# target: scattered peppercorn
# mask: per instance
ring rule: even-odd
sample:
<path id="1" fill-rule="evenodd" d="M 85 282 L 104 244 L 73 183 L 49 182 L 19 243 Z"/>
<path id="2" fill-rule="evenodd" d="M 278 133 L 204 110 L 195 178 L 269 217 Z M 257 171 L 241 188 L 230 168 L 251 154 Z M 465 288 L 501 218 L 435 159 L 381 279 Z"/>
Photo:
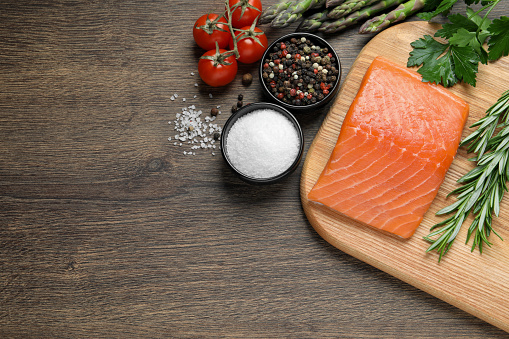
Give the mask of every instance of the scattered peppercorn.
<path id="1" fill-rule="evenodd" d="M 252 83 L 253 77 L 250 73 L 247 73 L 243 75 L 242 79 L 242 83 L 244 86 L 248 86 Z"/>
<path id="2" fill-rule="evenodd" d="M 243 106 L 243 103 L 240 99 L 237 103 L 237 107 L 239 108 Z"/>
<path id="3" fill-rule="evenodd" d="M 216 108 L 212 108 L 210 113 L 212 117 L 213 116 L 217 116 L 219 112 L 220 111 Z"/>
<path id="4" fill-rule="evenodd" d="M 238 109 L 237 105 L 233 105 L 231 109 L 232 114 L 233 113 L 235 113 L 239 110 Z"/>
<path id="5" fill-rule="evenodd" d="M 214 140 L 216 140 L 216 141 L 220 139 L 220 134 L 219 132 L 215 132 L 213 135 Z"/>
<path id="6" fill-rule="evenodd" d="M 284 41 L 276 44 L 263 62 L 263 67 L 262 80 L 267 86 L 270 93 L 283 102 L 294 105 L 308 105 L 321 101 L 330 93 L 332 88 L 337 84 L 339 76 L 339 69 L 337 61 L 330 52 L 328 48 L 323 48 L 314 44 L 308 39 L 303 37 L 299 39 L 293 38 L 288 41 Z"/>
<path id="7" fill-rule="evenodd" d="M 238 100 L 241 101 L 243 100 L 243 95 L 241 94 L 238 95 Z"/>

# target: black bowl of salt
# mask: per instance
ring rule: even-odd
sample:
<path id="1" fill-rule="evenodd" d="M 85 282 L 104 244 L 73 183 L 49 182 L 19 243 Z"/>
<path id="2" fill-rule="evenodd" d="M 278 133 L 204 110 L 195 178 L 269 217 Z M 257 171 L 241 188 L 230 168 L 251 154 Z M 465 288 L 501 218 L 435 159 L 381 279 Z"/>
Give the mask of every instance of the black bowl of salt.
<path id="1" fill-rule="evenodd" d="M 253 184 L 269 184 L 277 182 L 291 174 L 298 166 L 302 157 L 304 145 L 304 140 L 302 130 L 297 120 L 289 111 L 282 107 L 271 103 L 254 103 L 245 106 L 240 109 L 228 119 L 223 128 L 221 139 L 221 151 L 226 164 L 244 181 Z"/>

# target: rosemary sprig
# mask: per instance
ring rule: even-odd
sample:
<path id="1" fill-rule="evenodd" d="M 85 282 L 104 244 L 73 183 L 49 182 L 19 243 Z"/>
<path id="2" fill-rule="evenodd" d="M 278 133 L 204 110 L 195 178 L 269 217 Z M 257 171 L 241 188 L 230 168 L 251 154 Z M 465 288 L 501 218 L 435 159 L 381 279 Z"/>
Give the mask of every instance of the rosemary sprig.
<path id="1" fill-rule="evenodd" d="M 473 237 L 472 252 L 477 246 L 482 254 L 483 245 L 492 246 L 488 239 L 492 231 L 501 238 L 492 228 L 492 220 L 493 214 L 498 217 L 500 209 L 500 203 L 505 193 L 508 189 L 506 183 L 509 176 L 509 90 L 504 92 L 497 102 L 487 110 L 486 115 L 470 127 L 479 127 L 461 142 L 460 146 L 468 146 L 467 150 L 478 155 L 468 160 L 477 161 L 477 166 L 457 181 L 464 185 L 452 191 L 449 195 L 457 194 L 457 201 L 437 212 L 437 216 L 454 213 L 451 217 L 431 227 L 429 235 L 423 238 L 431 243 L 427 251 L 437 250 L 439 254 L 439 261 L 447 253 L 469 214 L 473 212 L 474 220 L 468 230 L 466 244 Z M 498 131 L 494 137 L 496 129 Z"/>

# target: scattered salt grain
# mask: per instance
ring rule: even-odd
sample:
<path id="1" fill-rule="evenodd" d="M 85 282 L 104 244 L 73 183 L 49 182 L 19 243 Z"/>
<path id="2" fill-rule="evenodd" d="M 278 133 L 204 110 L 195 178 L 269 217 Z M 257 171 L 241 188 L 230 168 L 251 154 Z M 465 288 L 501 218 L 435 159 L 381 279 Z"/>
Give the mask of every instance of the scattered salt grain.
<path id="1" fill-rule="evenodd" d="M 193 72 L 190 73 L 192 77 L 193 76 L 196 74 Z"/>
<path id="2" fill-rule="evenodd" d="M 209 93 L 209 98 L 213 98 L 213 97 L 212 93 Z"/>
<path id="3" fill-rule="evenodd" d="M 194 86 L 197 87 L 198 87 L 198 83 L 195 83 Z"/>
<path id="4" fill-rule="evenodd" d="M 186 98 L 183 98 L 182 101 L 185 102 L 186 100 Z"/>
<path id="5" fill-rule="evenodd" d="M 175 96 L 171 96 L 170 99 L 172 101 L 176 100 L 175 99 Z"/>
<path id="6" fill-rule="evenodd" d="M 298 132 L 296 128 L 288 118 L 276 111 L 268 109 L 260 109 L 239 118 L 233 125 L 228 133 L 226 141 L 226 152 L 233 166 L 240 172 L 247 176 L 255 178 L 270 178 L 278 175 L 284 172 L 293 164 L 299 153 L 300 143 Z"/>
<path id="7" fill-rule="evenodd" d="M 176 133 L 173 140 L 179 140 L 178 145 L 181 146 L 185 142 L 191 150 L 202 149 L 209 149 L 214 141 L 212 136 L 216 133 L 220 133 L 222 128 L 217 124 L 213 123 L 216 117 L 211 117 L 207 115 L 203 120 L 201 116 L 204 111 L 197 109 L 195 105 L 191 105 L 187 107 L 182 107 L 180 112 L 176 113 L 173 123 L 174 127 L 173 129 Z M 196 155 L 196 152 L 190 151 L 185 151 L 184 155 Z M 177 147 L 177 141 L 173 144 Z M 182 101 L 186 101 L 184 97 Z M 171 140 L 170 136 L 167 140 Z"/>

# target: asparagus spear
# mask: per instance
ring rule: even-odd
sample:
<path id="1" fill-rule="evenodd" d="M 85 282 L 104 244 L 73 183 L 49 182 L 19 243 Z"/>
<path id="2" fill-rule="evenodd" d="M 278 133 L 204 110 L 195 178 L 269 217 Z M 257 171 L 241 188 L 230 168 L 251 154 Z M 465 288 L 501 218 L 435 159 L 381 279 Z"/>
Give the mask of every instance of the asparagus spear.
<path id="1" fill-rule="evenodd" d="M 345 0 L 326 0 L 326 8 L 330 8 L 335 7 L 345 2 Z"/>
<path id="2" fill-rule="evenodd" d="M 310 8 L 313 9 L 320 8 L 324 6 L 325 5 L 327 0 L 317 0 L 313 6 Z"/>
<path id="3" fill-rule="evenodd" d="M 271 27 L 278 28 L 283 28 L 288 26 L 302 17 L 302 13 L 291 13 L 283 12 L 274 19 L 273 19 L 271 23 Z"/>
<path id="4" fill-rule="evenodd" d="M 323 22 L 327 20 L 327 15 L 330 11 L 326 9 L 322 11 L 315 13 L 312 15 L 303 20 L 297 28 L 296 31 L 305 32 L 313 32 L 317 31 L 320 26 L 321 26 Z"/>
<path id="5" fill-rule="evenodd" d="M 340 5 L 335 7 L 327 16 L 331 19 L 337 19 L 345 16 L 353 12 L 361 9 L 365 7 L 373 4 L 381 0 L 348 0 Z"/>
<path id="6" fill-rule="evenodd" d="M 377 13 L 393 6 L 398 5 L 406 1 L 407 0 L 383 0 L 373 5 L 353 13 L 346 17 L 341 18 L 335 21 L 328 21 L 323 23 L 319 29 L 319 31 L 328 34 L 337 32 L 346 28 L 354 24 L 360 20 L 368 18 Z"/>
<path id="7" fill-rule="evenodd" d="M 279 3 L 275 4 L 264 9 L 263 10 L 259 18 L 258 23 L 259 24 L 266 24 L 271 22 L 276 16 L 284 11 L 294 3 L 294 1 L 285 0 L 281 0 Z"/>
<path id="8" fill-rule="evenodd" d="M 410 15 L 411 15 L 420 10 L 425 6 L 426 0 L 410 0 L 405 3 L 401 4 L 395 9 L 389 13 L 383 14 L 366 21 L 360 28 L 359 33 L 362 34 L 371 33 L 375 33 L 379 32 L 393 23 L 398 22 L 403 20 Z"/>
<path id="9" fill-rule="evenodd" d="M 271 22 L 271 26 L 277 28 L 281 28 L 286 27 L 301 18 L 303 13 L 312 8 L 316 8 L 324 4 L 326 0 L 301 0 L 303 1 L 298 1 L 291 5 L 284 11 L 278 14 Z"/>

